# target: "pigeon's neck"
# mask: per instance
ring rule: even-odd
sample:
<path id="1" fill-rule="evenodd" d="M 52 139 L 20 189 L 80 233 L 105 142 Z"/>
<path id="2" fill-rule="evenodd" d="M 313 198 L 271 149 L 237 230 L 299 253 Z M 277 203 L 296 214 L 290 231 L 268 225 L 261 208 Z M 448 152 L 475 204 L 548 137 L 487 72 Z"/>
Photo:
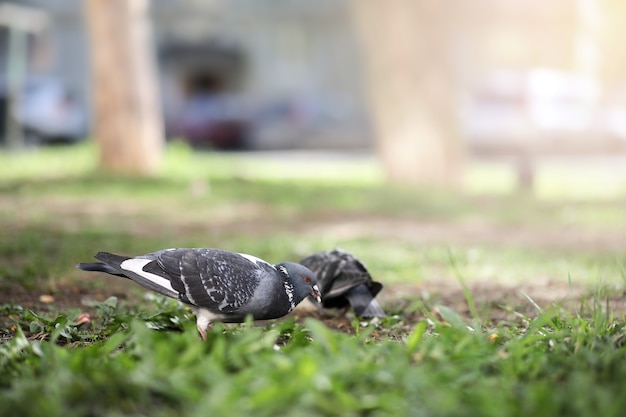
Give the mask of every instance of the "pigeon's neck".
<path id="1" fill-rule="evenodd" d="M 295 299 L 295 292 L 293 284 L 290 279 L 286 278 L 283 284 L 288 301 L 290 305 L 290 307 L 289 311 L 293 310 L 297 304 L 296 300 Z"/>
<path id="2" fill-rule="evenodd" d="M 304 280 L 299 280 L 291 278 L 293 277 L 289 277 L 285 279 L 284 285 L 290 301 L 292 301 L 297 305 L 309 295 L 311 294 L 311 288 L 309 285 L 305 284 Z M 286 289 L 289 288 L 289 290 Z"/>
<path id="3" fill-rule="evenodd" d="M 294 304 L 293 307 L 297 305 L 309 295 L 311 294 L 310 276 L 314 276 L 312 272 L 300 265 L 288 262 L 286 263 L 280 263 L 275 265 L 276 270 L 283 279 L 283 286 L 289 300 L 289 302 Z"/>

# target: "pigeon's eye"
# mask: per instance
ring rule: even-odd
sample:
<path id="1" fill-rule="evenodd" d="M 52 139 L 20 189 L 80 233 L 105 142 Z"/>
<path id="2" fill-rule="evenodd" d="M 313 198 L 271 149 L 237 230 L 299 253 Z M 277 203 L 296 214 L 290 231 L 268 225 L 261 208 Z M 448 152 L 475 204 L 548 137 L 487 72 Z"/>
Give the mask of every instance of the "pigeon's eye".
<path id="1" fill-rule="evenodd" d="M 311 278 L 307 276 L 306 275 L 305 280 L 308 284 L 309 283 L 311 282 Z"/>

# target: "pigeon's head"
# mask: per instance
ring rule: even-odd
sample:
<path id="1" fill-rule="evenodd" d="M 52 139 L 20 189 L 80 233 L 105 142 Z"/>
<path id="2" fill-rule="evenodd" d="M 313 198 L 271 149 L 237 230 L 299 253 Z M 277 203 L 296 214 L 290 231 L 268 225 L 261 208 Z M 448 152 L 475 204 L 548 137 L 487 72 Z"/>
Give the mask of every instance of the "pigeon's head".
<path id="1" fill-rule="evenodd" d="M 309 296 L 312 296 L 318 301 L 316 302 L 321 303 L 321 294 L 317 284 L 317 279 L 315 274 L 309 269 L 301 264 L 289 262 L 286 262 L 275 265 L 278 271 L 285 276 L 286 281 L 292 284 L 294 291 L 294 297 L 297 303 Z"/>

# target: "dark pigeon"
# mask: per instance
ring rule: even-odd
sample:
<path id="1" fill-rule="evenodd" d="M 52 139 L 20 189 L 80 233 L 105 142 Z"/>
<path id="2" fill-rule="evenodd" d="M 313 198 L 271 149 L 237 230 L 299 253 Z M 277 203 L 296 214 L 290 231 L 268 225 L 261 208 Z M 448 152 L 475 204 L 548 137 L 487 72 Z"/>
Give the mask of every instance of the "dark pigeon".
<path id="1" fill-rule="evenodd" d="M 131 279 L 142 286 L 161 294 L 176 299 L 193 307 L 197 317 L 197 326 L 202 338 L 206 340 L 206 331 L 213 321 L 234 322 L 242 322 L 249 314 L 256 320 L 277 319 L 289 313 L 307 296 L 311 296 L 321 303 L 320 293 L 315 274 L 305 267 L 297 263 L 285 262 L 274 265 L 250 255 L 209 248 L 180 248 L 164 250 L 136 257 L 121 256 L 100 251 L 95 257 L 102 262 L 77 264 L 78 268 L 87 271 L 97 271 Z"/>
<path id="2" fill-rule="evenodd" d="M 323 294 L 322 307 L 327 308 L 342 308 L 351 306 L 357 316 L 368 317 L 386 317 L 385 313 L 375 298 L 382 288 L 382 284 L 373 280 L 363 263 L 349 252 L 338 248 L 331 251 L 318 252 L 300 261 L 300 263 L 314 272 L 318 278 L 318 283 Z"/>

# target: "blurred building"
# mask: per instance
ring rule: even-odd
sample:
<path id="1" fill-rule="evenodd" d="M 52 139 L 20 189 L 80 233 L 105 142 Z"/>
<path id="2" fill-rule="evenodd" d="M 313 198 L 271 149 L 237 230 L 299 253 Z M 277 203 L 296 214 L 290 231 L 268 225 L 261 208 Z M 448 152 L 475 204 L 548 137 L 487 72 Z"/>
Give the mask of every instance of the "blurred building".
<path id="1" fill-rule="evenodd" d="M 167 136 L 185 136 L 198 146 L 209 145 L 224 148 L 367 147 L 370 141 L 357 41 L 353 35 L 348 0 L 151 0 L 156 58 L 158 64 Z M 619 3 L 612 0 L 551 0 L 480 0 L 451 3 L 449 53 L 458 84 L 458 109 L 465 137 L 477 147 L 492 147 L 507 142 L 585 139 L 623 141 L 626 137 L 626 61 L 622 59 L 602 60 L 618 49 L 612 40 L 623 32 L 618 18 L 610 19 Z M 16 3 L 43 10 L 51 17 L 45 31 L 29 36 L 28 77 L 47 77 L 62 86 L 75 102 L 87 109 L 91 92 L 88 67 L 88 43 L 83 16 L 83 0 L 10 0 Z M 0 28 L 0 68 L 6 68 L 7 28 Z"/>
<path id="2" fill-rule="evenodd" d="M 357 50 L 349 27 L 345 1 L 326 0 L 314 2 L 300 1 L 241 0 L 237 1 L 152 0 L 153 25 L 155 44 L 155 58 L 159 66 L 164 115 L 168 137 L 185 135 L 199 146 L 211 143 L 223 148 L 251 147 L 256 148 L 315 147 L 359 147 L 368 145 L 366 118 L 360 83 Z M 90 89 L 88 65 L 88 43 L 81 0 L 15 0 L 13 2 L 44 10 L 51 16 L 49 28 L 30 39 L 29 77 L 44 73 L 55 76 L 85 106 L 89 103 Z M 0 66 L 6 54 L 0 48 Z"/>
<path id="3" fill-rule="evenodd" d="M 187 137 L 194 136 L 193 127 L 203 130 L 201 124 L 194 125 L 194 118 L 204 119 L 211 118 L 227 131 L 245 123 L 247 141 L 252 147 L 267 148 L 281 147 L 362 146 L 367 144 L 366 115 L 361 93 L 359 62 L 356 45 L 351 31 L 345 2 L 332 0 L 306 1 L 239 0 L 235 1 L 155 1 L 153 12 L 167 123 L 173 129 L 184 129 Z"/>

